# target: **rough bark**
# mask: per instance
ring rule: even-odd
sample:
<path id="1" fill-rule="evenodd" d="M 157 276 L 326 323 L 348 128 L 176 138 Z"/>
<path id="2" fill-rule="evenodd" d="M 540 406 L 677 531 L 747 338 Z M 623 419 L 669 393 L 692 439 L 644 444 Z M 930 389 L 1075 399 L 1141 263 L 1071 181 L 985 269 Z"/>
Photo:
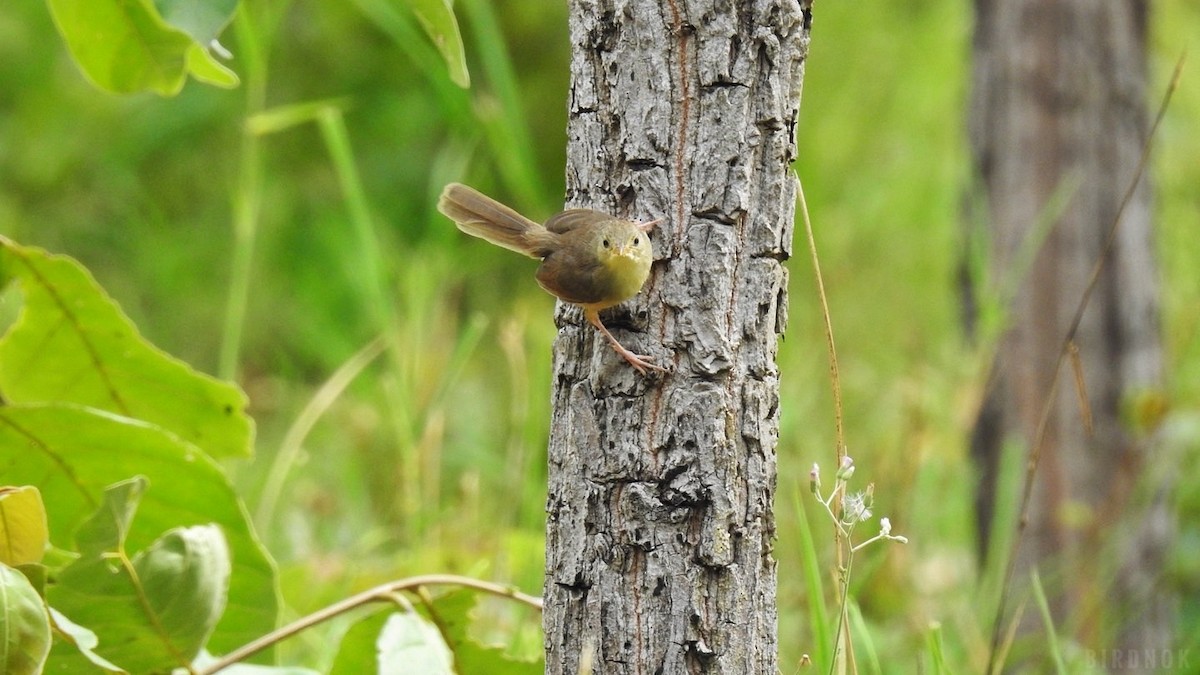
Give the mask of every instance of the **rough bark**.
<path id="1" fill-rule="evenodd" d="M 1021 248 L 1059 191 L 1067 200 L 1008 308 L 1009 328 L 1001 339 L 987 397 L 971 444 L 984 472 L 978 502 L 984 542 L 992 513 L 998 459 L 1003 443 L 1015 441 L 1029 449 L 1047 398 L 1058 352 L 1123 197 L 1134 178 L 1147 133 L 1145 58 L 1146 5 L 1142 0 L 978 0 L 970 128 L 972 148 L 987 207 L 992 278 L 1015 274 Z M 1145 478 L 1151 448 L 1120 423 L 1120 407 L 1129 394 L 1160 386 L 1162 368 L 1149 186 L 1143 180 L 1124 212 L 1116 243 L 1076 336 L 1094 431 L 1088 434 L 1070 367 L 1063 373 L 1038 470 L 1030 519 L 1019 553 L 1016 578 L 1024 580 L 1035 565 L 1051 589 L 1057 623 L 1092 647 L 1152 649 L 1170 646 L 1170 604 L 1159 585 L 1171 524 L 1162 495 L 1135 499 L 1135 486 Z M 1124 622 L 1121 626 L 1098 626 L 1094 620 L 1099 608 Z"/>
<path id="2" fill-rule="evenodd" d="M 788 0 L 721 2 L 714 0 L 573 0 L 569 26 L 573 45 L 567 177 L 568 202 L 638 219 L 667 218 L 653 233 L 656 263 L 640 296 L 605 314 L 605 322 L 625 345 L 673 368 L 669 375 L 643 378 L 616 356 L 574 308 L 560 307 L 554 362 L 553 420 L 551 425 L 545 593 L 546 673 L 577 673 L 582 663 L 597 673 L 775 673 L 777 656 L 773 500 L 775 486 L 778 403 L 777 341 L 786 323 L 786 272 L 781 262 L 790 255 L 795 203 L 794 135 L 810 20 L 807 3 Z"/>

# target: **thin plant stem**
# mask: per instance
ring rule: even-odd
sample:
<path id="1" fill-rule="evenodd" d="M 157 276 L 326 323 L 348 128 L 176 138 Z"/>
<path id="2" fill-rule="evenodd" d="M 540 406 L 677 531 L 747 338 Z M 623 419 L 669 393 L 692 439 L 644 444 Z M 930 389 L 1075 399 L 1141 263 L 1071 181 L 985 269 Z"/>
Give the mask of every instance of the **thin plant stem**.
<path id="1" fill-rule="evenodd" d="M 1035 567 L 1031 574 L 1031 583 L 1033 595 L 1041 618 L 1042 618 L 1047 636 L 1047 642 L 1050 659 L 1055 667 L 1055 672 L 1061 675 L 1067 672 L 1060 647 L 1048 601 L 1039 575 Z"/>
<path id="2" fill-rule="evenodd" d="M 797 200 L 804 225 L 809 249 L 813 265 L 819 300 L 823 317 L 829 359 L 830 377 L 833 400 L 835 421 L 836 466 L 841 466 L 846 453 L 844 434 L 840 380 L 837 356 L 832 323 L 811 222 L 801 182 L 797 176 Z"/>
<path id="3" fill-rule="evenodd" d="M 843 554 L 842 547 L 838 546 L 839 557 L 844 555 L 845 565 L 838 568 L 840 591 L 838 621 L 833 652 L 833 657 L 830 662 L 829 674 L 833 675 L 839 663 L 843 663 L 843 667 L 848 663 L 853 663 L 852 644 L 849 633 L 848 598 L 849 582 L 854 558 L 855 548 L 849 547 Z M 841 653 L 845 655 L 845 662 L 839 655 L 838 643 L 843 643 L 845 647 Z"/>
<path id="4" fill-rule="evenodd" d="M 437 574 L 412 577 L 387 583 L 352 596 L 288 624 L 241 647 L 203 668 L 195 671 L 195 675 L 211 675 L 222 670 L 309 628 L 342 615 L 361 606 L 377 602 L 395 602 L 397 593 L 404 591 L 420 594 L 428 586 L 448 585 L 469 588 L 477 591 L 511 599 L 541 611 L 543 606 L 542 598 L 523 593 L 513 588 L 472 578 L 445 574 Z"/>
<path id="5" fill-rule="evenodd" d="M 278 503 L 287 477 L 299 457 L 304 440 L 321 417 L 353 381 L 385 349 L 385 342 L 381 337 L 377 337 L 349 358 L 321 385 L 304 408 L 289 427 L 269 470 L 256 513 L 255 522 L 260 531 L 270 531 Z"/>
<path id="6" fill-rule="evenodd" d="M 228 380 L 235 379 L 249 297 L 250 279 L 262 199 L 261 172 L 261 141 L 258 135 L 245 127 L 242 133 L 238 177 L 233 200 L 233 217 L 234 239 L 232 266 L 217 371 L 218 377 Z M 233 25 L 246 68 L 246 105 L 245 120 L 250 120 L 264 108 L 266 99 L 267 69 L 253 13 L 244 6 Z"/>
<path id="7" fill-rule="evenodd" d="M 356 235 L 359 266 L 359 286 L 366 296 L 368 308 L 378 325 L 391 339 L 395 341 L 393 327 L 398 323 L 391 303 L 387 299 L 387 266 L 384 259 L 383 248 L 372 217 L 365 192 L 355 163 L 347 129 L 341 109 L 335 106 L 326 106 L 321 109 L 317 116 L 317 121 L 336 173 L 346 202 L 350 223 Z"/>
<path id="8" fill-rule="evenodd" d="M 804 225 L 815 276 L 824 325 L 829 359 L 830 377 L 834 408 L 835 428 L 835 466 L 840 467 L 847 453 L 844 435 L 840 380 L 833 328 L 810 217 L 801 181 L 797 173 L 797 201 Z M 847 657 L 852 672 L 854 671 L 852 641 L 847 626 L 846 605 L 845 600 L 849 582 L 846 550 L 849 546 L 849 539 L 842 536 L 840 526 L 835 531 L 836 564 L 840 572 L 845 569 L 846 575 L 841 578 L 843 599 L 839 612 L 839 627 L 835 641 L 831 665 L 840 661 L 837 647 L 838 641 L 844 639 Z M 840 521 L 840 504 L 835 498 L 840 489 L 844 496 L 845 484 L 838 482 L 830 499 L 834 505 L 832 512 L 835 524 Z"/>

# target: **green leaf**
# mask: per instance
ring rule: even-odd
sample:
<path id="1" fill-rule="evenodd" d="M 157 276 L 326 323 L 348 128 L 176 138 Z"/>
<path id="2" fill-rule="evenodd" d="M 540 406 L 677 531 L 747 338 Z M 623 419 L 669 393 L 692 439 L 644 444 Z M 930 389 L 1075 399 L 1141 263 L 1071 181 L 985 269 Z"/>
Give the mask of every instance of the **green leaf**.
<path id="1" fill-rule="evenodd" d="M 329 675 L 357 675 L 361 673 L 374 673 L 378 667 L 376 640 L 395 608 L 390 605 L 374 604 L 367 613 L 359 617 L 342 637 L 341 643 L 337 644 L 337 655 L 329 670 Z"/>
<path id="2" fill-rule="evenodd" d="M 808 617 L 813 635 L 812 648 L 812 658 L 818 669 L 831 662 L 833 657 L 830 651 L 834 638 L 833 628 L 834 618 L 826 606 L 825 597 L 823 568 L 810 522 L 807 516 L 804 498 L 808 493 L 793 492 L 793 505 L 795 521 L 798 526 L 798 535 L 803 585 L 809 599 L 809 610 Z"/>
<path id="3" fill-rule="evenodd" d="M 84 75 L 98 87 L 118 94 L 149 90 L 165 96 L 176 94 L 182 87 L 186 76 L 184 54 L 191 41 L 186 34 L 165 24 L 146 0 L 48 0 L 48 4 L 59 31 Z"/>
<path id="4" fill-rule="evenodd" d="M 130 560 L 124 541 L 147 483 L 141 477 L 118 483 L 106 492 L 104 505 L 84 524 L 77 537 L 84 555 L 59 573 L 55 583 L 48 588 L 48 599 L 55 609 L 79 624 L 90 628 L 98 638 L 95 653 L 133 672 L 152 672 L 187 665 L 200 649 L 223 611 L 230 575 L 229 551 L 219 528 L 211 524 L 172 529 Z"/>
<path id="5" fill-rule="evenodd" d="M 359 618 L 344 634 L 338 646 L 338 651 L 328 675 L 354 675 L 373 672 L 377 669 L 377 655 L 376 640 L 391 613 L 393 607 L 389 605 L 376 605 L 373 611 Z"/>
<path id="6" fill-rule="evenodd" d="M 942 641 L 942 632 L 940 622 L 934 621 L 930 625 L 925 632 L 925 640 L 926 652 L 928 655 L 928 661 L 931 665 L 931 672 L 937 675 L 941 675 L 952 671 L 947 666 Z"/>
<path id="7" fill-rule="evenodd" d="M 29 675 L 41 673 L 51 646 L 51 634 L 49 620 L 43 601 L 24 575 L 8 566 L 0 564 L 0 672 L 13 675 Z"/>
<path id="8" fill-rule="evenodd" d="M 362 617 L 343 636 L 330 675 L 347 675 L 368 672 L 391 673 L 456 673 L 460 675 L 539 675 L 545 671 L 541 663 L 514 660 L 499 648 L 482 646 L 467 636 L 470 618 L 477 596 L 474 591 L 462 590 L 439 595 L 433 602 L 433 609 L 422 605 L 420 613 L 433 615 L 433 620 L 411 613 L 397 613 L 384 606 Z"/>
<path id="9" fill-rule="evenodd" d="M 151 487 L 142 497 L 138 516 L 124 533 L 129 550 L 146 549 L 160 534 L 176 528 L 213 523 L 220 526 L 232 555 L 233 565 L 226 610 L 208 645 L 216 653 L 227 652 L 275 628 L 278 600 L 274 565 L 253 532 L 249 517 L 220 467 L 196 447 L 152 425 L 97 410 L 62 404 L 0 406 L 0 466 L 4 467 L 6 481 L 36 483 L 50 508 L 47 514 L 51 541 L 62 543 L 101 505 L 105 487 L 134 475 L 146 476 Z"/>
<path id="10" fill-rule="evenodd" d="M 0 488 L 0 563 L 15 567 L 21 565 L 40 562 L 44 555 L 48 541 L 48 530 L 45 512 L 40 493 L 34 486 Z"/>
<path id="11" fill-rule="evenodd" d="M 186 55 L 189 71 L 199 81 L 223 88 L 234 88 L 239 84 L 240 80 L 234 72 L 216 60 L 208 50 L 198 44 L 194 44 L 189 47 Z"/>
<path id="12" fill-rule="evenodd" d="M 175 529 L 168 532 L 152 547 L 133 560 L 146 598 L 162 625 L 172 627 L 172 632 L 194 639 L 193 657 L 223 614 L 231 572 L 230 554 L 221 530 L 214 524 Z"/>
<path id="13" fill-rule="evenodd" d="M 199 44 L 206 45 L 217 37 L 228 24 L 237 10 L 238 0 L 153 0 L 158 13 L 166 23 L 186 33 Z"/>
<path id="14" fill-rule="evenodd" d="M 472 620 L 471 615 L 479 594 L 469 589 L 460 589 L 436 596 L 431 607 L 424 608 L 432 614 L 435 622 L 442 629 L 445 639 L 453 653 L 456 671 L 460 675 L 539 675 L 545 671 L 542 661 L 527 661 L 516 659 L 506 653 L 504 647 L 483 645 L 468 635 Z"/>
<path id="15" fill-rule="evenodd" d="M 98 557 L 109 551 L 124 550 L 126 538 L 147 485 L 145 477 L 137 476 L 130 479 L 117 482 L 104 489 L 103 503 L 77 530 L 75 536 L 78 551 L 84 556 Z"/>
<path id="16" fill-rule="evenodd" d="M 94 651 L 99 642 L 95 633 L 85 627 L 75 623 L 52 607 L 49 610 L 53 625 L 59 636 L 52 646 L 50 660 L 55 671 L 63 673 L 72 673 L 89 672 L 124 673 L 127 672 L 102 657 Z"/>
<path id="17" fill-rule="evenodd" d="M 250 455 L 253 432 L 252 420 L 245 414 L 247 398 L 237 387 L 198 372 L 151 345 L 83 267 L 69 257 L 52 255 L 36 248 L 20 246 L 0 236 L 0 287 L 19 280 L 25 299 L 19 319 L 0 343 L 0 395 L 8 402 L 69 402 L 151 422 L 197 445 L 214 457 Z"/>
<path id="18" fill-rule="evenodd" d="M 1030 578 L 1032 593 L 1043 622 L 1049 654 L 1055 667 L 1054 671 L 1061 675 L 1068 672 L 1065 663 L 1059 637 L 1054 623 L 1054 619 L 1036 566 L 1030 572 Z"/>
<path id="19" fill-rule="evenodd" d="M 187 55 L 191 48 L 207 49 L 209 43 L 228 22 L 236 8 L 236 0 L 215 0 L 209 3 L 198 0 L 160 0 L 156 3 L 146 0 L 47 0 L 54 21 L 84 75 L 98 87 L 116 93 L 129 93 L 150 90 L 166 97 L 180 92 L 189 72 L 206 81 L 204 74 L 193 71 L 199 62 Z M 211 70 L 211 64 L 205 64 L 205 70 Z"/>
<path id="20" fill-rule="evenodd" d="M 46 585 L 48 573 L 48 569 L 46 565 L 39 563 L 30 563 L 20 565 L 14 568 L 25 576 L 38 593 L 39 595 L 44 597 L 44 589 Z"/>
<path id="21" fill-rule="evenodd" d="M 435 626 L 414 612 L 396 612 L 388 617 L 376 641 L 378 660 L 378 674 L 383 675 L 402 675 L 412 673 L 420 673 L 430 675 L 455 675 L 453 664 L 454 658 Z"/>
<path id="22" fill-rule="evenodd" d="M 452 81 L 461 87 L 466 88 L 470 86 L 470 78 L 465 59 L 465 53 L 457 21 L 449 0 L 409 0 L 409 5 L 427 34 L 445 61 Z"/>

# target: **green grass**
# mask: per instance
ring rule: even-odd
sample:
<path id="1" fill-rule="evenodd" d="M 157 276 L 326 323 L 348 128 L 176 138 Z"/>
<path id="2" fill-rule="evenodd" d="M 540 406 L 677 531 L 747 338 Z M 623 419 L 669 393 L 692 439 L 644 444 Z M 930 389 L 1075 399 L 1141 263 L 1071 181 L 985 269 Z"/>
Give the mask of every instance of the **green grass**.
<path id="1" fill-rule="evenodd" d="M 73 70 L 41 6 L 23 2 L 0 9 L 0 233 L 81 258 L 154 342 L 209 372 L 239 373 L 259 425 L 258 456 L 230 466 L 280 565 L 286 601 L 297 615 L 392 578 L 431 572 L 472 574 L 540 592 L 553 302 L 535 286 L 531 261 L 462 238 L 432 207 L 442 184 L 461 177 L 537 216 L 555 211 L 562 193 L 568 57 L 564 6 L 463 0 L 457 4 L 475 90 L 456 89 L 414 21 L 377 0 L 350 3 L 282 3 L 227 33 L 244 86 L 231 92 L 189 85 L 178 99 L 106 96 L 90 89 Z M 967 440 L 987 355 L 967 345 L 959 328 L 955 282 L 961 200 L 969 180 L 964 114 L 971 19 L 967 3 L 929 0 L 905 4 L 818 4 L 798 135 L 799 160 L 838 340 L 848 446 L 864 482 L 876 483 L 876 508 L 910 544 L 869 547 L 855 559 L 852 619 L 862 672 L 978 672 L 985 662 L 995 590 L 992 568 L 977 572 Z M 796 672 L 802 653 L 827 664 L 837 611 L 830 568 L 832 535 L 808 495 L 808 467 L 833 464 L 833 417 L 822 326 L 810 264 L 799 240 L 791 268 L 789 328 L 779 356 L 783 379 L 777 519 L 782 672 Z M 1184 486 L 1200 479 L 1196 420 L 1200 402 L 1200 238 L 1196 237 L 1200 178 L 1200 69 L 1189 64 L 1153 160 L 1170 400 Z M 1154 5 L 1152 83 L 1155 101 L 1200 10 L 1176 0 Z M 1184 494 L 1174 580 L 1183 592 L 1200 592 L 1198 498 Z M 499 603 L 483 608 L 494 636 L 537 653 L 536 618 Z M 335 372 L 381 335 L 386 349 L 328 397 L 313 402 Z M 333 657 L 319 631 L 283 646 L 285 656 L 321 665 Z M 1180 635 L 1199 632 L 1200 610 L 1185 607 Z"/>

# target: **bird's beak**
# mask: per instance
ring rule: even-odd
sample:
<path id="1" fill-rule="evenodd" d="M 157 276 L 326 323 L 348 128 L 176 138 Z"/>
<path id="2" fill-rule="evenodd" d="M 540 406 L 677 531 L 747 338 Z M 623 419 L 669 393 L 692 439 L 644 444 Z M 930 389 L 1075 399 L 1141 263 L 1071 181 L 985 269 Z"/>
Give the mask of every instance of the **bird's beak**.
<path id="1" fill-rule="evenodd" d="M 641 223 L 638 224 L 637 227 L 644 232 L 648 233 L 654 226 L 664 221 L 666 218 L 659 218 L 654 220 Z"/>

